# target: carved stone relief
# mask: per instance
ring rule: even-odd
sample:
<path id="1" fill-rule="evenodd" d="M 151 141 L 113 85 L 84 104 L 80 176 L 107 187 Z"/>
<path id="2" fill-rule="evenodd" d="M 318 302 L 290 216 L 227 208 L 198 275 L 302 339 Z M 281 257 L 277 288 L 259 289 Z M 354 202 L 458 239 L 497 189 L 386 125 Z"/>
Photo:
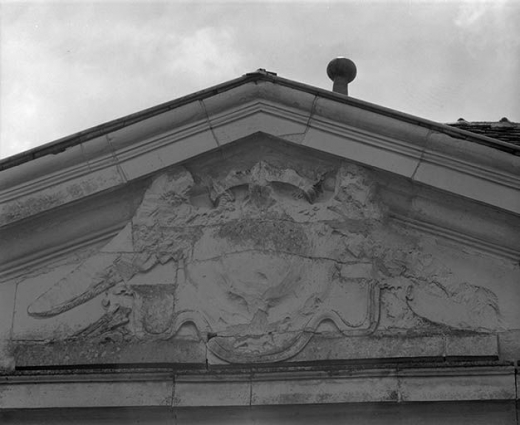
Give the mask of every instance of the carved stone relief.
<path id="1" fill-rule="evenodd" d="M 303 172 L 290 164 L 283 166 L 260 160 L 251 166 L 225 169 L 218 176 L 191 172 L 181 166 L 155 177 L 130 223 L 99 252 L 82 262 L 77 268 L 32 302 L 27 309 L 29 316 L 44 319 L 59 315 L 91 300 L 99 299 L 105 312 L 79 331 L 62 338 L 121 341 L 191 338 L 202 339 L 213 354 L 228 363 L 281 362 L 297 354 L 318 331 L 323 323 L 331 324 L 346 339 L 381 331 L 441 328 L 486 331 L 497 329 L 500 319 L 496 297 L 490 290 L 464 282 L 458 282 L 429 255 L 423 253 L 419 241 L 400 232 L 388 223 L 385 208 L 378 200 L 377 189 L 369 171 L 352 164 L 309 167 Z M 155 280 L 153 270 L 173 263 L 172 273 Z"/>

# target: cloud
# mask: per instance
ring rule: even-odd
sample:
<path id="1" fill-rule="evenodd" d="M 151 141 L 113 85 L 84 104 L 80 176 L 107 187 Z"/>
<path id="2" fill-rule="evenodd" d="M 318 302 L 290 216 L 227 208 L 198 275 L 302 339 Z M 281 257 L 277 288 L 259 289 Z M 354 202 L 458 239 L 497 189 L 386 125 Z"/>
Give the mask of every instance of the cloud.
<path id="1" fill-rule="evenodd" d="M 2 4 L 1 27 L 0 155 L 5 156 L 234 78 L 261 67 L 277 72 L 280 76 L 328 89 L 332 86 L 325 73 L 327 62 L 339 55 L 349 56 L 357 63 L 358 75 L 350 90 L 352 96 L 398 110 L 438 121 L 452 121 L 461 116 L 469 120 L 497 120 L 503 116 L 520 121 L 520 67 L 520 2 L 454 2 L 444 1 L 348 2 L 263 3 L 223 2 L 98 3 Z"/>
<path id="2" fill-rule="evenodd" d="M 188 28 L 163 15 L 161 4 L 153 14 L 148 10 L 143 19 L 138 8 L 122 20 L 118 14 L 118 8 L 95 5 L 77 7 L 38 5 L 15 8 L 18 19 L 6 26 L 2 43 L 2 100 L 0 140 L 2 156 L 7 156 L 32 147 L 207 87 L 235 76 L 241 68 L 240 57 L 234 52 L 235 35 L 231 28 L 223 27 Z"/>
<path id="3" fill-rule="evenodd" d="M 456 25 L 463 28 L 467 28 L 473 26 L 486 15 L 486 11 L 490 6 L 489 4 L 481 3 L 472 3 L 465 3 L 460 6 L 458 14 L 455 18 L 454 21 Z"/>

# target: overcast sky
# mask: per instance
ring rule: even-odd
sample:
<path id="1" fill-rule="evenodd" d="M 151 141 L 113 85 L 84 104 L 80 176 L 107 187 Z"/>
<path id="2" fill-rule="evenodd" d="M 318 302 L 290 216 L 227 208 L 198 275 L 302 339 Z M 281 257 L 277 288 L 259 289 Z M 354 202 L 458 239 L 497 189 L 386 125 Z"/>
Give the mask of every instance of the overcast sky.
<path id="1" fill-rule="evenodd" d="M 358 76 L 349 88 L 350 96 L 439 122 L 452 122 L 462 117 L 470 121 L 497 121 L 504 116 L 520 122 L 520 1 L 404 1 L 389 1 L 235 2 L 61 2 L 1 2 L 0 7 L 0 157 L 6 157 L 102 123 L 237 77 L 261 67 L 276 72 L 279 76 L 327 89 L 332 85 L 325 72 L 328 61 L 337 56 L 347 56 L 357 64 Z"/>

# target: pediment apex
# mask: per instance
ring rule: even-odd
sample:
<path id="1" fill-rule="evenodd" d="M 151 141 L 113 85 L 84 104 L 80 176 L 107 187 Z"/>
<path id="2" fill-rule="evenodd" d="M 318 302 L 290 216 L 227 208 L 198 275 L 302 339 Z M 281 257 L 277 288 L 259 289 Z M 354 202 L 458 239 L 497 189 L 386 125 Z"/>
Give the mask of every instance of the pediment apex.
<path id="1" fill-rule="evenodd" d="M 520 222 L 507 211 L 475 203 L 456 194 L 417 184 L 413 179 L 337 155 L 292 142 L 261 132 L 252 135 L 197 156 L 165 166 L 165 155 L 159 156 L 157 162 L 140 162 L 141 155 L 135 160 L 134 169 L 137 174 L 130 179 L 129 169 L 119 164 L 113 165 L 108 174 L 106 169 L 92 175 L 87 174 L 57 183 L 37 193 L 32 192 L 0 207 L 4 224 L 2 234 L 7 247 L 10 242 L 17 248 L 5 253 L 4 270 L 16 270 L 17 264 L 49 250 L 53 252 L 74 240 L 74 245 L 85 239 L 100 237 L 121 228 L 130 220 L 151 182 L 162 183 L 159 177 L 185 168 L 196 175 L 205 175 L 218 184 L 197 182 L 196 189 L 190 196 L 209 195 L 205 202 L 215 204 L 226 198 L 234 186 L 257 185 L 264 180 L 283 187 L 294 186 L 311 203 L 316 195 L 314 184 L 325 184 L 328 175 L 342 168 L 351 169 L 350 175 L 369 176 L 384 207 L 406 227 L 420 227 L 431 233 L 447 235 L 457 239 L 507 258 L 516 258 L 520 248 L 515 232 L 510 228 L 520 229 Z M 27 243 L 14 245 L 25 234 Z M 43 226 L 47 236 L 43 238 L 38 236 Z M 126 180 L 120 178 L 120 171 L 126 174 Z M 359 191 L 359 198 L 363 198 L 365 192 Z M 289 163 L 293 164 L 290 168 L 284 171 Z M 61 232 L 51 231 L 59 227 Z"/>
<path id="2" fill-rule="evenodd" d="M 253 135 L 265 134 L 280 142 L 307 147 L 373 168 L 392 173 L 431 187 L 520 214 L 520 161 L 518 157 L 474 142 L 484 142 L 485 136 L 467 136 L 465 132 L 365 102 L 269 75 L 261 75 L 237 80 L 91 129 L 3 161 L 0 182 L 0 227 L 45 211 L 134 181 L 173 165 L 242 141 Z M 460 140 L 461 133 L 470 140 Z"/>

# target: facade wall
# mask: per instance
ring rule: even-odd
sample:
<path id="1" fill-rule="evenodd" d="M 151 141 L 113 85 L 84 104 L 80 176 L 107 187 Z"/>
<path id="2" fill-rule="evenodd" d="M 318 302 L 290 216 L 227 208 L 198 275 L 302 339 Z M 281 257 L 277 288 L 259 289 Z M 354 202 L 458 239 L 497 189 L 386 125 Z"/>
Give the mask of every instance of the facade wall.
<path id="1" fill-rule="evenodd" d="M 234 124 L 235 138 L 220 128 L 230 143 L 214 152 L 209 147 L 188 153 L 180 146 L 179 157 L 150 159 L 151 149 L 140 155 L 124 150 L 126 169 L 118 162 L 81 175 L 74 164 L 71 179 L 64 182 L 45 177 L 46 191 L 32 196 L 22 183 L 4 193 L 26 193 L 4 204 L 2 234 L 3 272 L 0 283 L 0 339 L 1 343 L 0 410 L 7 423 L 43 423 L 50 420 L 121 423 L 128 414 L 135 423 L 282 423 L 320 421 L 327 423 L 433 423 L 515 423 L 518 394 L 516 363 L 520 356 L 520 236 L 520 221 L 515 200 L 501 195 L 518 192 L 510 168 L 518 167 L 505 152 L 484 159 L 490 169 L 506 164 L 503 174 L 492 175 L 471 162 L 457 170 L 445 157 L 402 144 L 399 152 L 388 153 L 389 137 L 405 130 L 388 121 L 389 135 L 375 136 L 320 135 L 325 126 L 323 121 L 302 135 L 305 145 L 257 132 L 236 140 L 247 125 Z M 284 120 L 261 112 L 254 125 L 288 131 Z M 444 137 L 427 134 L 423 140 L 446 149 Z M 366 160 L 356 147 L 362 143 L 375 154 Z M 479 180 L 486 181 L 481 193 L 474 186 Z M 439 174 L 442 166 L 452 171 Z"/>

